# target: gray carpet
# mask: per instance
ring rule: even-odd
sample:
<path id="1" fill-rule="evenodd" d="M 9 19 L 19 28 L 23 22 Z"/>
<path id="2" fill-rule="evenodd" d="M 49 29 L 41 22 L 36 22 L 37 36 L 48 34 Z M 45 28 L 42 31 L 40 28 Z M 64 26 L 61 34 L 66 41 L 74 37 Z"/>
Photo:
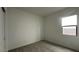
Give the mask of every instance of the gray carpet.
<path id="1" fill-rule="evenodd" d="M 75 52 L 71 50 L 63 47 L 51 44 L 44 41 L 40 41 L 29 45 L 18 48 L 8 51 L 10 52 Z"/>

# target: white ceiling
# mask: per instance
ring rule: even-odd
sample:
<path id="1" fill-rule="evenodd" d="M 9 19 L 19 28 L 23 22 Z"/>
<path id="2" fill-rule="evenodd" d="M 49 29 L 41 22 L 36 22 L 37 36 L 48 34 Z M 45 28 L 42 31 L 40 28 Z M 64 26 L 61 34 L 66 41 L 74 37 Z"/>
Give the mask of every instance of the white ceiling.
<path id="1" fill-rule="evenodd" d="M 36 15 L 46 16 L 50 14 L 61 10 L 67 8 L 65 7 L 20 7 L 20 9 L 27 11 L 31 13 L 38 14 Z"/>

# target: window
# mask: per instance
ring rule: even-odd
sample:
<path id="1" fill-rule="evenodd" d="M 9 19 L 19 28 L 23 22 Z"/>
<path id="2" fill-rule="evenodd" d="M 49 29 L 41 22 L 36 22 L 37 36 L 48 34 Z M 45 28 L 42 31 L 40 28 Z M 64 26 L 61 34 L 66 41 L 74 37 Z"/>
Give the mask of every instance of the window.
<path id="1" fill-rule="evenodd" d="M 76 36 L 77 32 L 77 15 L 71 15 L 73 16 L 63 17 L 62 20 L 62 29 L 63 31 L 62 30 L 63 35 L 71 35 Z"/>

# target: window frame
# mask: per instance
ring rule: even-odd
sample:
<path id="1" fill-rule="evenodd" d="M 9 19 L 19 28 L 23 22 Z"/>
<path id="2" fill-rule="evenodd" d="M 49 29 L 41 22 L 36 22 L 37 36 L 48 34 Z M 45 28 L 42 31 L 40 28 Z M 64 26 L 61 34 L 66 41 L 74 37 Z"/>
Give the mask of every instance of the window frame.
<path id="1" fill-rule="evenodd" d="M 62 29 L 63 29 L 63 27 L 72 27 L 72 26 L 75 26 L 76 27 L 76 33 L 75 33 L 76 35 L 67 35 L 67 34 L 63 34 L 63 35 L 67 35 L 67 36 L 77 36 L 78 35 L 78 30 L 77 29 L 78 29 L 78 24 L 77 25 L 64 25 L 64 26 L 62 26 L 62 18 L 65 18 L 63 17 L 61 18 L 61 27 L 62 27 Z M 74 14 L 74 15 L 77 15 L 77 19 L 78 19 L 78 15 L 77 14 Z M 73 15 L 70 15 L 65 17 L 73 16 Z M 63 33 L 63 30 L 62 30 L 62 33 Z M 78 20 L 77 21 L 78 21 Z"/>

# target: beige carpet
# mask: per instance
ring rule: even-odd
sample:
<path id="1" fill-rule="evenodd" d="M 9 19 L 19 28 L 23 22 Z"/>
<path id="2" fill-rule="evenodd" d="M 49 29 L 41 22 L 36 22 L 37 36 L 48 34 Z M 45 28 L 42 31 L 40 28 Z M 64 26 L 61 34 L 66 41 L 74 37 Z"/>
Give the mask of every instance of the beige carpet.
<path id="1" fill-rule="evenodd" d="M 51 44 L 44 41 L 40 41 L 29 45 L 18 48 L 8 51 L 10 52 L 75 52 L 71 50 L 63 47 Z"/>

